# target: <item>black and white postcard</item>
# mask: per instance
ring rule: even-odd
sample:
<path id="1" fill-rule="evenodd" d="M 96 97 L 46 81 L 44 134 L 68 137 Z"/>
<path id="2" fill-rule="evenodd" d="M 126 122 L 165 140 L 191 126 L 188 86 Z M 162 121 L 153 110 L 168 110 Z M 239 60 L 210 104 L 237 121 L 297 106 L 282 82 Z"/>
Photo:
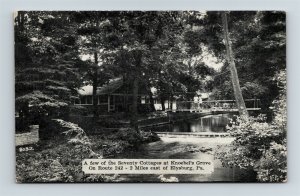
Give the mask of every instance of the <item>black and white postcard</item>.
<path id="1" fill-rule="evenodd" d="M 286 45 L 286 14 L 282 11 L 16 11 L 14 15 L 15 59 L 15 134 L 16 156 L 16 183 L 88 183 L 159 182 L 163 183 L 204 182 L 287 182 L 287 166 Z"/>

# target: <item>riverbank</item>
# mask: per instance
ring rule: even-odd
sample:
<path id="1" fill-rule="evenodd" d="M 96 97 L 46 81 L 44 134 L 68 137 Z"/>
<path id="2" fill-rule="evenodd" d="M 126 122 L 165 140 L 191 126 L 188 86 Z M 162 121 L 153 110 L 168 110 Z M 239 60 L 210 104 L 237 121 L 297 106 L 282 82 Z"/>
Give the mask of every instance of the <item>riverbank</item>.
<path id="1" fill-rule="evenodd" d="M 61 133 L 57 137 L 46 140 L 42 140 L 36 145 L 32 146 L 30 151 L 22 151 L 16 150 L 16 178 L 18 183 L 35 182 L 43 183 L 48 182 L 111 182 L 118 181 L 117 176 L 105 175 L 84 175 L 81 169 L 81 163 L 83 159 L 92 158 L 107 158 L 118 157 L 122 154 L 128 151 L 136 151 L 137 148 L 143 144 L 159 140 L 156 134 L 148 132 L 149 133 L 142 132 L 138 133 L 131 129 L 122 129 L 107 133 L 100 134 L 89 138 L 81 128 L 74 124 L 61 121 L 63 129 L 56 131 Z"/>
<path id="2" fill-rule="evenodd" d="M 181 174 L 163 175 L 164 179 L 173 179 L 177 182 L 256 182 L 256 173 L 252 171 L 244 170 L 237 168 L 223 167 L 221 161 L 215 158 L 215 154 L 220 146 L 224 146 L 233 140 L 226 138 L 222 138 L 223 142 L 220 143 L 219 138 L 215 138 L 211 139 L 205 138 L 192 139 L 190 138 L 182 139 L 166 138 L 162 137 L 160 141 L 154 142 L 141 146 L 138 151 L 123 153 L 121 158 L 160 159 L 192 159 L 209 160 L 213 163 L 214 167 L 214 171 L 210 174 L 195 174 L 191 175 L 187 174 Z M 120 182 L 163 182 L 162 176 L 158 175 L 120 175 L 119 178 Z"/>
<path id="3" fill-rule="evenodd" d="M 94 135 L 101 134 L 101 131 L 107 131 L 107 132 L 118 129 L 130 127 L 130 119 L 128 114 L 119 113 L 115 114 L 99 116 L 96 121 L 93 116 L 87 116 L 71 115 L 68 120 L 73 123 L 77 124 L 81 127 L 86 130 L 87 134 Z M 180 113 L 175 113 L 164 111 L 159 112 L 155 112 L 145 115 L 140 115 L 138 119 L 138 124 L 139 128 L 147 130 L 152 127 L 156 127 L 171 124 L 175 122 L 187 120 L 196 119 L 210 114 L 208 113 L 192 113 L 188 112 Z"/>

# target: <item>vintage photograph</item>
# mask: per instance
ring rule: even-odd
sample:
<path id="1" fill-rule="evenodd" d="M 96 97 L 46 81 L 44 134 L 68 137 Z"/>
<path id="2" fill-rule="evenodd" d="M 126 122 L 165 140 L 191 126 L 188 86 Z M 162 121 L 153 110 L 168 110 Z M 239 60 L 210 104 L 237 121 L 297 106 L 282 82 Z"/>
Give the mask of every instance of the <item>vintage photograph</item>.
<path id="1" fill-rule="evenodd" d="M 14 15 L 15 59 L 15 127 L 16 183 L 118 183 L 139 182 L 143 183 L 226 182 L 287 182 L 287 163 L 286 42 L 286 13 L 282 11 L 16 11 Z"/>

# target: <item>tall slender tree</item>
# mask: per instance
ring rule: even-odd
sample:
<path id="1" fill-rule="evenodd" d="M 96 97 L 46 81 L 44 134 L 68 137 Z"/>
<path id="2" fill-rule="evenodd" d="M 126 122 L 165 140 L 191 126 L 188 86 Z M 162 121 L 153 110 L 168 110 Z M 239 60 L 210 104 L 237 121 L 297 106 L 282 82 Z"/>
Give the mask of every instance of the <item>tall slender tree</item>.
<path id="1" fill-rule="evenodd" d="M 234 59 L 232 48 L 229 36 L 228 27 L 227 15 L 226 12 L 223 12 L 222 15 L 222 20 L 224 32 L 224 39 L 226 48 L 227 62 L 228 60 L 230 70 L 232 83 L 235 99 L 238 109 L 240 115 L 242 119 L 247 120 L 249 115 L 244 101 L 240 86 L 237 71 L 235 64 Z"/>

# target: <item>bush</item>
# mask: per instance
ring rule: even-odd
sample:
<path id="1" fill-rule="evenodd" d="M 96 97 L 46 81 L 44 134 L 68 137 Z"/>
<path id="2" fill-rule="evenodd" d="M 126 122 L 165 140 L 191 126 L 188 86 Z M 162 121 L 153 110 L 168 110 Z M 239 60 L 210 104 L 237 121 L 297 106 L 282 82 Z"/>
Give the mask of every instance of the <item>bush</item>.
<path id="1" fill-rule="evenodd" d="M 287 178 L 287 160 L 286 135 L 287 121 L 286 98 L 286 94 L 285 71 L 281 71 L 277 76 L 278 85 L 281 89 L 280 97 L 273 102 L 274 108 L 274 120 L 270 123 L 265 123 L 265 118 L 261 115 L 256 118 L 250 118 L 246 122 L 237 117 L 235 121 L 231 121 L 230 126 L 227 126 L 228 131 L 235 139 L 230 146 L 222 147 L 216 155 L 222 162 L 224 166 L 236 166 L 245 169 L 252 169 L 257 172 L 257 179 L 262 182 L 285 182 Z"/>
<path id="2" fill-rule="evenodd" d="M 83 130 L 75 124 L 58 119 L 54 121 L 60 125 L 61 129 L 61 139 L 65 142 L 52 140 L 39 151 L 39 150 L 21 153 L 16 153 L 16 176 L 17 182 L 85 182 L 90 180 L 90 175 L 84 175 L 81 170 L 81 163 L 84 158 L 101 158 L 101 156 L 92 150 L 90 141 Z M 105 181 L 105 176 L 97 175 L 97 181 Z M 96 180 L 94 176 L 93 181 Z"/>
<path id="3" fill-rule="evenodd" d="M 130 128 L 123 128 L 118 130 L 114 133 L 115 134 L 110 135 L 109 139 L 114 140 L 119 140 L 126 141 L 130 144 L 134 146 L 141 143 L 142 139 L 142 138 L 139 133 L 137 133 L 134 129 Z"/>
<path id="4" fill-rule="evenodd" d="M 95 135 L 91 138 L 92 148 L 102 154 L 106 157 L 120 157 L 120 154 L 124 153 L 126 151 L 134 151 L 138 148 L 145 143 L 153 142 L 159 140 L 159 138 L 155 133 L 139 131 L 141 132 L 137 133 L 134 129 L 128 128 L 123 128 L 121 129 L 104 133 L 100 135 Z"/>
<path id="5" fill-rule="evenodd" d="M 286 140 L 284 140 L 283 144 L 279 144 L 275 142 L 272 142 L 270 147 L 261 158 L 257 177 L 259 181 L 266 182 L 285 182 L 287 177 L 287 157 Z"/>
<path id="6" fill-rule="evenodd" d="M 86 107 L 78 105 L 72 105 L 74 106 L 70 107 L 70 114 L 75 115 L 87 115 L 88 113 L 88 111 Z"/>
<path id="7" fill-rule="evenodd" d="M 258 180 L 264 182 L 282 182 L 286 180 L 287 163 L 286 150 L 286 132 L 276 125 L 258 121 L 257 118 L 251 118 L 246 122 L 242 122 L 238 117 L 237 122 L 231 124 L 233 126 L 228 127 L 228 131 L 232 137 L 236 139 L 228 146 L 220 148 L 217 154 L 218 157 L 222 162 L 224 166 L 236 166 L 243 169 L 250 169 L 256 171 Z"/>
<path id="8" fill-rule="evenodd" d="M 23 152 L 16 152 L 16 174 L 17 182 L 98 182 L 109 182 L 118 180 L 118 176 L 114 175 L 85 175 L 81 169 L 81 164 L 83 159 L 94 158 L 103 158 L 103 156 L 110 157 L 118 155 L 129 149 L 135 149 L 143 143 L 153 141 L 155 137 L 155 134 L 149 133 L 138 133 L 134 130 L 129 128 L 119 130 L 114 132 L 106 133 L 100 136 L 94 136 L 90 138 L 86 135 L 85 131 L 76 124 L 64 121 L 56 118 L 52 123 L 55 125 L 57 130 L 55 131 L 58 135 L 57 139 L 45 140 L 40 147 L 35 149 L 35 151 Z"/>

